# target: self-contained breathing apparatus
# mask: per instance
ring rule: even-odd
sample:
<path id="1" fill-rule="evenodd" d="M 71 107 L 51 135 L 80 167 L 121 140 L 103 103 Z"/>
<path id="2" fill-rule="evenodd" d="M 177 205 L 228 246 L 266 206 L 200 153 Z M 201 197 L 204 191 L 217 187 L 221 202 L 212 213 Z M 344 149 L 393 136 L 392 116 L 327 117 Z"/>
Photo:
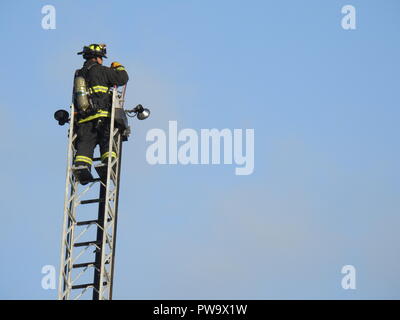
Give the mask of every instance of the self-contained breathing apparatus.
<path id="1" fill-rule="evenodd" d="M 84 68 L 80 69 L 75 72 L 74 83 L 74 95 L 75 105 L 80 116 L 83 117 L 87 116 L 95 111 L 95 109 L 92 101 L 90 95 L 85 77 L 87 72 L 93 66 L 89 66 L 89 68 Z"/>
<path id="2" fill-rule="evenodd" d="M 111 103 L 111 95 L 105 99 L 110 101 L 104 101 L 104 105 L 102 103 L 101 105 L 92 98 L 92 92 L 89 87 L 89 83 L 87 80 L 88 73 L 91 68 L 97 64 L 91 64 L 80 69 L 76 70 L 74 80 L 74 104 L 79 119 L 83 119 L 96 114 L 99 110 L 104 109 L 104 106 Z M 107 121 L 102 117 L 96 119 L 96 128 L 101 130 Z M 110 91 L 106 92 L 110 94 Z"/>

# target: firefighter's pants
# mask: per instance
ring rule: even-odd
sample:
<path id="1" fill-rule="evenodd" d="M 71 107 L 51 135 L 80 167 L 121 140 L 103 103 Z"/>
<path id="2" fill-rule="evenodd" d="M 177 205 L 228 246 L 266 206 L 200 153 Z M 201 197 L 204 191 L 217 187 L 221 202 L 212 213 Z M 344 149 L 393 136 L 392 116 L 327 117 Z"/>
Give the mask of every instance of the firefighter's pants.
<path id="1" fill-rule="evenodd" d="M 93 164 L 93 156 L 94 150 L 97 144 L 99 144 L 101 161 L 107 163 L 109 154 L 108 150 L 109 146 L 110 126 L 110 118 L 101 118 L 79 124 L 78 123 L 77 132 L 77 140 L 75 146 L 77 150 L 75 160 L 74 162 L 76 166 L 85 165 L 89 167 Z M 113 152 L 111 156 L 116 158 L 116 154 Z"/>

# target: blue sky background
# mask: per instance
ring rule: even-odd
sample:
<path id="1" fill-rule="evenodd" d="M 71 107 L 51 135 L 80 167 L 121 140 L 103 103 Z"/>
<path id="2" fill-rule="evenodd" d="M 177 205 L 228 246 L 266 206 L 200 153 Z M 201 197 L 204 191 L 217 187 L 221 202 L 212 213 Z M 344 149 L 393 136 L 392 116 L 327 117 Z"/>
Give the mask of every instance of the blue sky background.
<path id="1" fill-rule="evenodd" d="M 95 1 L 2 1 L 0 5 L 1 67 L 0 131 L 3 151 L 0 212 L 2 223 L 1 242 L 0 299 L 56 299 L 56 290 L 43 290 L 41 268 L 49 264 L 59 268 L 66 158 L 66 127 L 59 127 L 53 119 L 54 110 L 68 107 L 71 97 L 73 71 L 82 64 L 82 57 L 75 54 L 87 43 L 104 43 L 108 45 L 108 64 L 116 60 L 124 64 L 130 75 L 126 107 L 141 103 L 152 108 L 150 120 L 132 122 L 134 134 L 124 146 L 114 289 L 115 299 L 400 299 L 400 254 L 399 113 L 400 2 L 396 0 L 216 1 Z M 234 176 L 234 165 L 147 165 L 145 133 L 152 128 L 168 129 L 168 120 L 178 120 L 178 129 L 227 128 L 255 128 L 255 172 L 249 176 Z M 348 3 L 357 8 L 357 30 L 347 32 L 341 28 L 341 8 Z M 343 290 L 341 268 L 349 263 L 357 269 L 357 290 Z M 47 4 L 56 6 L 57 30 L 43 30 L 41 7 Z"/>

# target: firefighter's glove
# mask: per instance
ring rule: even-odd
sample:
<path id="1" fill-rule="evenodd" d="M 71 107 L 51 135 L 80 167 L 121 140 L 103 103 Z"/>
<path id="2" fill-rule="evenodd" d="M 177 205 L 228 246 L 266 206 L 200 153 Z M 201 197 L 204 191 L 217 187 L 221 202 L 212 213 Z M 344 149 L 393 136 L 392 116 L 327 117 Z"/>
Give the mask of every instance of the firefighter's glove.
<path id="1" fill-rule="evenodd" d="M 123 66 L 118 62 L 112 62 L 111 67 L 112 68 L 117 68 Z"/>

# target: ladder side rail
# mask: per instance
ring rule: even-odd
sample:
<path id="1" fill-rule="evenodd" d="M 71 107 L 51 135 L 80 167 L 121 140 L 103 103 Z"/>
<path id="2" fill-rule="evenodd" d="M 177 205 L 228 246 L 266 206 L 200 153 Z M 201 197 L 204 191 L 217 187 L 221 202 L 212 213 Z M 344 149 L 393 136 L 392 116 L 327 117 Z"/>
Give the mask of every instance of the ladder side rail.
<path id="1" fill-rule="evenodd" d="M 113 285 L 113 280 L 112 275 L 115 258 L 114 254 L 115 252 L 114 248 L 116 236 L 115 232 L 114 234 L 116 223 L 116 214 L 117 195 L 119 183 L 117 179 L 112 189 L 109 193 L 109 197 L 108 205 L 106 209 L 106 215 L 110 221 L 107 226 L 107 231 L 104 235 L 107 237 L 106 242 L 108 245 L 106 253 L 107 253 L 105 260 L 108 266 L 108 270 L 106 269 L 106 265 L 104 265 L 104 270 L 105 280 L 103 281 L 107 283 L 107 291 L 103 291 L 103 298 L 111 299 L 111 292 Z M 119 142 L 114 147 L 117 155 L 117 159 L 112 160 L 111 170 L 110 171 L 112 175 L 118 176 L 118 166 L 120 154 Z M 115 131 L 114 140 L 120 141 L 121 137 L 118 130 L 113 130 Z M 106 298 L 104 295 L 106 293 Z M 111 184 L 111 180 L 109 183 Z"/>
<path id="2" fill-rule="evenodd" d="M 70 279 L 70 271 L 65 263 L 68 259 L 72 252 L 71 253 L 67 247 L 66 241 L 71 246 L 71 241 L 70 232 L 66 232 L 69 230 L 71 221 L 70 216 L 71 213 L 70 210 L 74 210 L 74 205 L 70 201 L 70 197 L 74 193 L 75 189 L 73 185 L 71 185 L 72 177 L 72 172 L 71 167 L 73 155 L 74 126 L 74 105 L 72 102 L 71 107 L 71 112 L 69 132 L 68 140 L 67 153 L 67 158 L 66 181 L 65 185 L 64 208 L 63 226 L 61 246 L 60 269 L 59 277 L 58 296 L 60 300 L 68 297 L 67 293 L 69 289 L 68 279 Z"/>
<path id="3" fill-rule="evenodd" d="M 114 197 L 114 216 L 113 235 L 112 242 L 113 240 L 112 251 L 112 255 L 113 259 L 110 263 L 110 274 L 111 282 L 109 290 L 109 299 L 112 300 L 113 292 L 113 286 L 115 261 L 116 247 L 117 225 L 119 196 L 120 182 L 121 163 L 122 159 L 122 145 L 123 143 L 121 133 L 119 133 L 118 136 L 117 146 L 118 150 L 118 160 L 116 164 L 116 189 Z M 124 108 L 126 89 L 126 84 L 123 88 L 121 98 L 119 102 L 120 103 L 119 107 Z"/>
<path id="4" fill-rule="evenodd" d="M 112 285 L 110 275 L 107 269 L 106 262 L 111 265 L 113 260 L 112 251 L 112 244 L 109 239 L 107 244 L 107 234 L 110 225 L 113 226 L 114 220 L 114 213 L 109 211 L 113 210 L 110 208 L 111 195 L 115 190 L 116 185 L 113 184 L 111 178 L 111 171 L 113 171 L 113 165 L 112 152 L 115 152 L 116 156 L 119 157 L 118 151 L 114 147 L 114 138 L 119 134 L 118 129 L 115 133 L 115 112 L 116 104 L 120 102 L 118 95 L 117 87 L 114 85 L 113 91 L 113 95 L 110 128 L 108 163 L 106 190 L 105 201 L 104 229 L 102 245 L 101 265 L 99 293 L 99 299 L 109 299 L 110 288 Z M 111 254 L 106 254 L 107 250 L 107 245 L 109 245 L 111 250 Z M 108 288 L 108 297 L 103 295 Z M 113 235 L 111 235 L 111 240 L 113 239 Z M 114 201 L 115 203 L 115 196 Z"/>
<path id="5" fill-rule="evenodd" d="M 113 257 L 110 268 L 111 278 L 111 283 L 112 285 L 113 284 L 115 263 L 116 245 L 117 226 L 118 210 L 119 193 L 120 183 L 120 173 L 121 169 L 122 153 L 122 143 L 121 134 L 119 134 L 119 142 L 118 140 L 119 148 L 119 158 L 117 164 L 117 188 L 115 198 L 114 225 L 113 236 L 113 248 L 112 246 L 113 254 L 112 252 Z M 110 288 L 109 298 L 112 300 L 113 290 L 113 286 L 111 285 Z"/>

